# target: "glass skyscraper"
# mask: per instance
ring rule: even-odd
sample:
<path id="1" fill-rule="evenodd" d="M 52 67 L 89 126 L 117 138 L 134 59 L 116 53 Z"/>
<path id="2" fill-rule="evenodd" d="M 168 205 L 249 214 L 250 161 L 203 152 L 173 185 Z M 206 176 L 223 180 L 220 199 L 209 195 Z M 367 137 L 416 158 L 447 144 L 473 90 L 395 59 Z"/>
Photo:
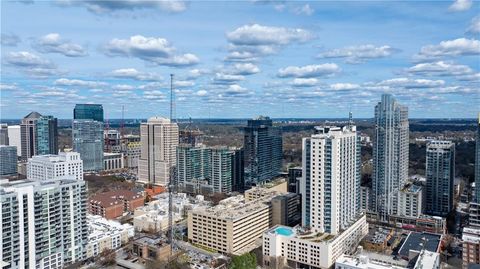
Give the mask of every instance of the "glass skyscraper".
<path id="1" fill-rule="evenodd" d="M 92 120 L 73 120 L 72 134 L 73 142 L 73 151 L 80 153 L 81 158 L 83 161 L 83 166 L 85 171 L 96 171 L 103 170 L 103 147 L 104 143 L 103 128 L 103 122 Z"/>
<path id="2" fill-rule="evenodd" d="M 102 122 L 104 121 L 103 108 L 101 104 L 76 104 L 75 108 L 74 109 L 74 119 L 88 119 L 97 121 Z"/>
<path id="3" fill-rule="evenodd" d="M 388 215 L 397 215 L 399 190 L 402 188 L 408 178 L 409 138 L 409 133 L 408 110 L 406 106 L 401 105 L 389 94 L 383 94 L 380 102 L 375 106 L 375 132 L 373 148 L 373 171 L 372 198 L 373 208 L 379 215 L 381 219 L 386 220 Z"/>
<path id="4" fill-rule="evenodd" d="M 255 185 L 269 180 L 276 176 L 281 172 L 282 164 L 282 134 L 279 128 L 273 127 L 272 120 L 268 117 L 261 116 L 255 119 L 248 120 L 247 126 L 244 129 L 244 155 L 245 177 L 245 185 Z"/>
<path id="5" fill-rule="evenodd" d="M 36 155 L 54 154 L 58 154 L 58 138 L 57 119 L 52 116 L 41 116 L 36 123 Z"/>

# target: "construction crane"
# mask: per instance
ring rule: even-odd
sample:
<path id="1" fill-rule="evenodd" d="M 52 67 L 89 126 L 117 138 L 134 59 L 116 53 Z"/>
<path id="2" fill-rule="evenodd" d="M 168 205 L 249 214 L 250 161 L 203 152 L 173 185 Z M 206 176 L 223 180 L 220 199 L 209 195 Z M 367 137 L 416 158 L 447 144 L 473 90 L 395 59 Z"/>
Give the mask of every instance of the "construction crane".
<path id="1" fill-rule="evenodd" d="M 170 170 L 168 189 L 169 198 L 168 227 L 169 234 L 168 239 L 170 246 L 170 257 L 174 256 L 173 255 L 174 235 L 173 212 L 173 197 L 176 181 L 176 169 L 175 165 L 171 165 Z M 171 80 L 170 91 L 170 121 L 172 124 L 175 120 L 175 115 L 174 111 L 175 107 L 174 98 L 174 91 L 173 82 L 174 76 L 172 73 L 170 76 Z"/>

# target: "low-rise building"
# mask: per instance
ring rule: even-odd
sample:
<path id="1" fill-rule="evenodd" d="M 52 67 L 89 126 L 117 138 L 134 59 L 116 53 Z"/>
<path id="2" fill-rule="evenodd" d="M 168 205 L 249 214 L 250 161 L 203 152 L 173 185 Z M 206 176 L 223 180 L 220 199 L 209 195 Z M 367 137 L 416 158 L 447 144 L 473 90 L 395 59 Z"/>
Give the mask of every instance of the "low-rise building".
<path id="1" fill-rule="evenodd" d="M 135 210 L 137 208 L 144 205 L 144 197 L 141 195 L 132 191 L 126 190 L 116 190 L 103 193 L 97 194 L 90 198 L 88 208 L 89 213 L 95 215 L 99 215 L 103 217 L 108 219 L 112 219 L 116 218 L 120 216 L 125 212 L 129 212 L 133 213 Z"/>
<path id="2" fill-rule="evenodd" d="M 124 168 L 124 158 L 123 153 L 110 153 L 104 152 L 104 156 L 103 160 L 104 164 L 104 170 L 106 171 L 110 171 L 119 170 Z"/>
<path id="3" fill-rule="evenodd" d="M 152 260 L 167 261 L 171 253 L 171 247 L 164 238 L 151 236 L 142 236 L 133 240 L 132 249 L 133 254 L 145 260 Z"/>
<path id="4" fill-rule="evenodd" d="M 471 264 L 480 264 L 480 227 L 467 227 L 463 229 L 462 241 L 463 251 L 463 268 L 467 268 Z"/>
<path id="5" fill-rule="evenodd" d="M 62 179 L 74 177 L 77 180 L 83 180 L 83 162 L 80 157 L 80 154 L 75 152 L 61 152 L 57 155 L 36 155 L 28 159 L 27 168 L 27 178 L 34 180 L 43 180 L 47 179 L 52 180 Z"/>
<path id="6" fill-rule="evenodd" d="M 107 250 L 113 250 L 117 249 L 128 242 L 134 235 L 134 229 L 132 225 L 128 224 L 121 224 L 117 221 L 109 220 L 97 215 L 87 215 L 88 235 L 88 242 L 86 248 L 86 258 L 94 257 Z"/>
<path id="7" fill-rule="evenodd" d="M 349 228 L 335 235 L 327 233 L 316 232 L 298 226 L 294 228 L 283 226 L 276 226 L 263 233 L 263 260 L 265 268 L 284 268 L 284 266 L 289 266 L 295 268 L 304 267 L 325 268 L 330 268 L 341 255 L 347 253 L 354 253 L 359 242 L 368 232 L 368 224 L 364 215 L 356 220 Z"/>
<path id="8" fill-rule="evenodd" d="M 420 254 L 421 250 L 425 250 L 433 252 L 439 252 L 441 243 L 442 236 L 438 234 L 410 232 L 409 234 L 400 248 L 397 254 L 402 258 L 406 260 L 411 260 L 415 258 Z"/>

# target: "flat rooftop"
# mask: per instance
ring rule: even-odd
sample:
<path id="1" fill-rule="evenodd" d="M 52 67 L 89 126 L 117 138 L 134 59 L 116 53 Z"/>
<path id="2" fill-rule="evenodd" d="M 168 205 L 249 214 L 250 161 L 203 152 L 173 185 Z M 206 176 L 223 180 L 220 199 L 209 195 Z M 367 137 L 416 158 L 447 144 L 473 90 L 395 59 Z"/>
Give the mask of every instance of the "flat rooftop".
<path id="1" fill-rule="evenodd" d="M 441 239 L 441 235 L 437 234 L 427 233 L 423 233 L 411 232 L 406 239 L 399 251 L 399 254 L 404 257 L 409 257 L 409 251 L 415 251 L 419 252 L 423 249 L 432 252 L 437 252 Z"/>

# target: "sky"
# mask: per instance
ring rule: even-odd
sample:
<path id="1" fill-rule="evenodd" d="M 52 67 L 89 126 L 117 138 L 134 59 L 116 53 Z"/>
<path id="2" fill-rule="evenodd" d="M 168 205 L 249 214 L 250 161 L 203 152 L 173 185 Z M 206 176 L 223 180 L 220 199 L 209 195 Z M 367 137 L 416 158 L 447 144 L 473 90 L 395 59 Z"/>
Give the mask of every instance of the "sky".
<path id="1" fill-rule="evenodd" d="M 275 118 L 302 118 L 347 117 L 350 110 L 358 118 L 373 117 L 374 107 L 383 93 L 390 93 L 402 104 L 407 105 L 411 118 L 474 118 L 480 110 L 480 2 L 467 0 L 445 1 L 199 1 L 170 0 L 166 1 L 125 0 L 109 1 L 75 0 L 28 1 L 1 1 L 1 56 L 0 119 L 18 119 L 33 111 L 65 119 L 72 118 L 75 103 L 99 103 L 104 105 L 105 118 L 120 119 L 123 106 L 125 118 L 147 118 L 153 116 L 169 116 L 170 74 L 173 74 L 177 118 L 249 118 L 258 115 L 266 115 Z"/>

